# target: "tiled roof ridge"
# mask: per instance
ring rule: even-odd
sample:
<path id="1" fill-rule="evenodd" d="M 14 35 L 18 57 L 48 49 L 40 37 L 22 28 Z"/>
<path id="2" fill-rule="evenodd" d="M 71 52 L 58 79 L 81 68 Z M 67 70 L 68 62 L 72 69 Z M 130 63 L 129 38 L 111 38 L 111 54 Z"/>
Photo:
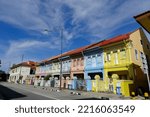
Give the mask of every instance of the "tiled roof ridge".
<path id="1" fill-rule="evenodd" d="M 35 66 L 36 62 L 32 61 L 26 61 L 22 62 L 18 64 L 13 65 L 11 68 L 11 69 L 22 66 L 27 66 L 31 67 Z"/>
<path id="2" fill-rule="evenodd" d="M 121 41 L 128 39 L 129 39 L 130 35 L 136 31 L 140 29 L 139 28 L 135 30 L 134 31 L 123 34 L 110 38 L 109 38 L 105 40 L 100 41 L 95 43 L 80 47 L 81 48 L 74 49 L 64 53 L 61 54 L 63 55 L 60 54 L 52 57 L 48 59 L 46 59 L 38 63 L 48 62 L 46 61 L 48 61 L 59 58 L 59 57 L 64 56 L 75 54 L 79 53 L 89 48 L 92 48 L 98 46 L 103 46 L 113 43 Z"/>

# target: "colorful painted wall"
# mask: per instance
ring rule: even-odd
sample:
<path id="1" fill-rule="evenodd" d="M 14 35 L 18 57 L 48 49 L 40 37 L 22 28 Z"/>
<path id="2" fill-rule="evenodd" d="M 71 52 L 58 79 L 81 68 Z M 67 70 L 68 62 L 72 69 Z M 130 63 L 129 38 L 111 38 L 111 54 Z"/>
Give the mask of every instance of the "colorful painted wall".
<path id="1" fill-rule="evenodd" d="M 71 78 L 72 82 L 71 80 L 72 89 L 75 89 L 73 90 L 78 89 L 83 90 L 84 88 L 84 83 L 85 85 L 84 80 L 84 60 L 83 55 L 79 54 L 78 55 L 72 56 L 71 59 Z"/>
<path id="2" fill-rule="evenodd" d="M 105 83 L 103 75 L 103 53 L 102 49 L 101 49 L 98 47 L 90 49 L 84 51 L 84 79 L 86 80 L 87 90 L 88 91 L 92 91 L 90 90 L 97 91 L 105 91 L 105 87 L 101 86 L 104 82 Z M 96 74 L 97 76 L 98 74 L 100 78 L 99 79 L 95 79 Z M 98 84 L 98 85 L 94 85 L 96 84 Z M 95 81 L 95 84 L 94 83 Z M 98 82 L 100 83 L 97 83 Z M 94 90 L 95 89 L 97 90 Z"/>
<path id="3" fill-rule="evenodd" d="M 141 29 L 135 31 L 127 34 L 122 35 L 106 40 L 93 44 L 89 46 L 82 47 L 72 51 L 67 52 L 63 54 L 62 65 L 62 72 L 63 76 L 62 81 L 62 87 L 73 89 L 79 89 L 89 91 L 107 91 L 115 93 L 115 94 L 129 96 L 132 91 L 139 87 L 145 86 L 145 90 L 148 86 L 148 82 L 150 84 L 148 80 L 149 67 L 150 61 L 150 44 L 146 37 L 144 33 Z M 49 74 L 51 74 L 55 81 L 57 81 L 54 86 L 58 87 L 60 83 L 59 81 L 60 71 L 60 55 L 59 55 L 55 57 L 52 57 L 56 59 L 49 59 L 49 62 L 37 66 L 36 73 L 39 77 L 43 77 Z"/>
<path id="4" fill-rule="evenodd" d="M 135 67 L 134 70 L 134 74 L 136 78 L 136 81 L 135 81 L 137 85 L 136 88 L 145 86 L 145 90 L 148 90 L 148 84 L 150 89 L 150 82 L 148 81 L 149 79 L 149 69 L 148 71 L 149 66 L 150 62 L 149 64 L 150 58 L 150 44 L 147 38 L 142 29 L 139 29 L 135 31 L 130 35 L 130 39 L 132 42 L 131 54 L 132 56 L 131 58 L 133 63 L 139 66 L 140 67 Z"/>

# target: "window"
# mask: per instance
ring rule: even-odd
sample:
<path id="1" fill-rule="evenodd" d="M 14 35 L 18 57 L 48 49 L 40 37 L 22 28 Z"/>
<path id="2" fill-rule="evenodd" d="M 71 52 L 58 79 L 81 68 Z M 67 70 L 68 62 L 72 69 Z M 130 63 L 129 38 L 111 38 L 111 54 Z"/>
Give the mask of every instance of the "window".
<path id="1" fill-rule="evenodd" d="M 95 58 L 95 55 L 93 55 L 92 58 Z"/>
<path id="2" fill-rule="evenodd" d="M 52 64 L 50 64 L 49 69 L 52 70 Z"/>
<path id="3" fill-rule="evenodd" d="M 79 66 L 79 59 L 77 59 L 77 66 Z"/>
<path id="4" fill-rule="evenodd" d="M 63 61 L 62 65 L 63 71 L 65 68 L 65 61 Z"/>
<path id="5" fill-rule="evenodd" d="M 144 69 L 144 73 L 147 73 L 147 69 L 145 67 Z"/>
<path id="6" fill-rule="evenodd" d="M 57 63 L 57 69 L 61 68 L 59 67 L 59 63 Z"/>
<path id="7" fill-rule="evenodd" d="M 68 68 L 72 67 L 71 66 L 71 60 L 69 60 L 68 63 Z"/>
<path id="8" fill-rule="evenodd" d="M 118 64 L 118 54 L 116 50 L 114 53 L 114 63 L 117 64 Z"/>
<path id="9" fill-rule="evenodd" d="M 135 57 L 137 61 L 138 59 L 138 52 L 135 48 Z"/>
<path id="10" fill-rule="evenodd" d="M 125 49 L 121 49 L 120 52 L 120 57 L 121 59 L 126 58 L 126 50 Z"/>
<path id="11" fill-rule="evenodd" d="M 102 58 L 101 54 L 97 54 L 97 62 L 98 64 L 102 63 Z"/>
<path id="12" fill-rule="evenodd" d="M 85 59 L 81 58 L 81 66 L 83 66 L 84 62 L 84 60 Z"/>
<path id="13" fill-rule="evenodd" d="M 141 40 L 140 39 L 141 45 L 143 45 L 143 41 Z"/>
<path id="14" fill-rule="evenodd" d="M 88 56 L 87 59 L 87 65 L 91 65 L 92 60 L 91 62 L 91 56 Z"/>
<path id="15" fill-rule="evenodd" d="M 149 49 L 149 45 L 147 45 L 147 49 Z"/>
<path id="16" fill-rule="evenodd" d="M 77 66 L 76 65 L 76 60 L 73 60 L 73 67 Z"/>
<path id="17" fill-rule="evenodd" d="M 148 64 L 150 63 L 149 61 L 149 57 L 150 56 L 146 55 L 146 59 Z"/>
<path id="18" fill-rule="evenodd" d="M 96 67 L 96 58 L 94 54 L 92 57 L 92 66 L 95 67 Z"/>
<path id="19" fill-rule="evenodd" d="M 111 59 L 110 53 L 107 53 L 106 56 L 106 61 L 110 61 Z"/>
<path id="20" fill-rule="evenodd" d="M 140 54 L 142 61 L 144 59 L 144 55 L 143 52 L 140 52 L 141 56 Z"/>

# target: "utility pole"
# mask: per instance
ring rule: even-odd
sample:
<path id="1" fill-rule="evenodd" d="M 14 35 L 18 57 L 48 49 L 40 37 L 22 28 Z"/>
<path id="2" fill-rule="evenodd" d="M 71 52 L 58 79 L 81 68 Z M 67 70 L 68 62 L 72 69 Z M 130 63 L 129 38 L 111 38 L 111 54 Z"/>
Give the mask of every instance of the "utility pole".
<path id="1" fill-rule="evenodd" d="M 61 91 L 62 82 L 61 84 L 62 79 L 61 81 L 63 75 L 62 74 L 62 57 L 63 43 L 63 27 L 60 27 L 60 35 L 61 47 L 60 46 L 61 51 L 60 62 L 60 80 L 59 78 L 60 82 L 60 88 L 59 88 Z"/>
<path id="2" fill-rule="evenodd" d="M 21 62 L 23 62 L 24 56 L 24 54 L 22 54 L 21 58 Z"/>
<path id="3" fill-rule="evenodd" d="M 21 80 L 22 82 L 21 75 L 22 65 L 21 65 L 23 61 L 24 57 L 23 53 L 21 56 L 21 59 L 20 67 L 19 78 L 19 82 Z"/>
<path id="4" fill-rule="evenodd" d="M 1 59 L 0 61 L 0 68 L 1 66 Z"/>
<path id="5" fill-rule="evenodd" d="M 61 91 L 61 88 L 62 84 L 61 83 L 63 74 L 62 76 L 62 60 L 63 46 L 63 28 L 64 27 L 60 26 L 58 28 L 60 32 L 59 31 L 60 35 L 60 61 L 59 59 L 60 63 L 60 74 L 59 78 L 60 84 L 59 88 Z M 46 32 L 52 32 L 47 29 L 43 30 Z"/>

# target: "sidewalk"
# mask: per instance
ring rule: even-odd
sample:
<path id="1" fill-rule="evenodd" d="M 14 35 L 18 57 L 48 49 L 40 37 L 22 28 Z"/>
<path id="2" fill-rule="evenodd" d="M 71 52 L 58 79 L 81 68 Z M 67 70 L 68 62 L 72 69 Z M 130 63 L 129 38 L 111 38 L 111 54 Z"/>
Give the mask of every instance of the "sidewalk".
<path id="1" fill-rule="evenodd" d="M 30 85 L 26 85 L 10 83 L 5 83 L 3 84 L 11 87 L 20 88 L 20 89 L 28 91 L 33 93 L 36 94 L 47 97 L 52 98 L 58 100 L 64 100 L 85 99 L 91 99 L 89 100 L 94 99 L 92 100 L 97 99 L 101 99 L 102 97 L 106 99 L 107 98 L 109 98 L 109 100 L 131 100 L 131 98 L 129 97 L 125 97 L 116 95 L 116 94 L 107 93 L 91 92 L 81 91 L 71 90 L 65 89 L 59 90 L 59 88 L 49 87 L 43 87 Z M 136 99 L 138 100 L 139 99 L 141 100 L 145 98 L 141 97 L 138 96 Z"/>
<path id="2" fill-rule="evenodd" d="M 81 94 L 80 95 L 85 97 L 86 98 L 99 98 L 100 100 L 101 97 L 105 97 L 111 99 L 109 100 L 114 100 L 127 99 L 131 99 L 129 98 L 123 98 L 120 96 L 113 94 L 104 93 L 92 92 L 81 91 L 73 90 L 65 89 L 59 90 L 59 88 L 51 87 L 44 87 L 29 85 L 23 85 L 21 86 L 26 86 L 28 88 L 34 89 L 33 88 L 38 90 L 42 92 L 41 93 L 45 94 L 48 93 L 48 95 L 51 91 L 51 93 L 54 92 L 58 94 L 59 93 L 63 95 L 61 96 L 66 96 L 71 95 L 72 92 L 75 93 Z"/>
<path id="3" fill-rule="evenodd" d="M 106 93 L 94 92 L 78 91 L 74 90 L 63 90 L 67 92 L 73 92 L 71 91 L 79 93 L 84 96 L 89 97 L 93 98 L 91 97 L 95 98 L 109 98 L 109 100 L 118 100 L 127 99 L 125 100 L 130 99 L 129 97 L 125 97 L 119 96 L 115 94 L 110 93 Z"/>
<path id="4" fill-rule="evenodd" d="M 86 97 L 87 98 L 99 98 L 99 99 L 103 97 L 104 98 L 109 98 L 109 100 L 131 100 L 131 97 L 126 97 L 110 93 L 106 93 L 94 92 L 81 91 L 75 90 L 63 89 L 60 91 L 59 88 L 49 87 L 42 87 L 39 86 L 35 88 L 46 90 L 48 90 L 52 91 L 53 90 L 55 92 L 59 91 L 62 92 L 64 94 L 65 93 L 67 95 L 72 93 L 76 93 L 81 95 L 82 96 Z M 140 100 L 144 100 L 144 97 L 138 96 L 134 99 Z M 28 85 L 31 87 L 34 87 L 30 85 Z"/>
<path id="5" fill-rule="evenodd" d="M 66 97 L 66 99 L 70 99 L 66 96 L 76 95 L 77 93 L 80 94 L 78 97 L 77 96 L 73 96 L 79 98 L 80 99 L 79 97 L 86 98 L 92 98 L 90 99 L 98 98 L 100 99 L 102 97 L 109 98 L 111 100 L 129 99 L 131 98 L 123 98 L 120 96 L 113 94 L 104 93 L 92 92 L 80 91 L 74 90 L 62 89 L 60 92 L 59 88 L 49 87 L 44 87 L 29 85 L 15 84 L 11 84 L 13 85 L 17 88 L 18 87 L 23 89 L 24 90 L 30 91 L 30 92 L 38 94 L 44 96 L 48 97 L 53 95 L 54 99 L 61 99 L 59 98 L 63 99 L 60 97 Z M 73 92 L 75 94 L 70 94 Z"/>

